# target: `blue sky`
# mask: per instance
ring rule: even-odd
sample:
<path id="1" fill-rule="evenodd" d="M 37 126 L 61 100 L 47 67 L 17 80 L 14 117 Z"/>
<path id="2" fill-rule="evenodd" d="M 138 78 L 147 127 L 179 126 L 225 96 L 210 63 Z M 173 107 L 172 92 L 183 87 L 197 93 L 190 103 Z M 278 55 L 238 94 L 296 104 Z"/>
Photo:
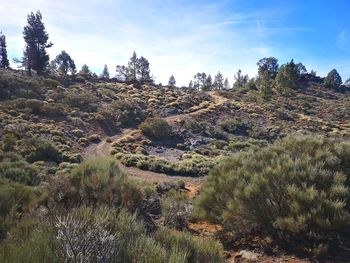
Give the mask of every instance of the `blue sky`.
<path id="1" fill-rule="evenodd" d="M 0 0 L 0 29 L 7 35 L 8 52 L 10 57 L 20 57 L 24 44 L 21 31 L 26 24 L 26 16 L 31 11 L 41 10 L 46 28 L 54 46 L 48 50 L 52 60 L 61 50 L 66 50 L 76 62 L 78 69 L 85 63 L 98 74 L 102 71 L 104 64 L 108 65 L 111 75 L 115 75 L 115 65 L 126 64 L 133 51 L 149 60 L 152 73 L 158 82 L 167 83 L 170 75 L 174 74 L 178 85 L 186 85 L 196 72 L 204 72 L 215 75 L 219 69 L 232 83 L 234 74 L 239 69 L 253 77 L 257 70 L 256 63 L 259 59 L 268 56 L 276 56 L 282 64 L 292 59 L 305 65 L 308 70 L 315 69 L 319 75 L 324 75 L 335 67 L 345 80 L 350 77 L 350 0 L 264 0 L 199 1 L 179 0 L 58 0 Z"/>

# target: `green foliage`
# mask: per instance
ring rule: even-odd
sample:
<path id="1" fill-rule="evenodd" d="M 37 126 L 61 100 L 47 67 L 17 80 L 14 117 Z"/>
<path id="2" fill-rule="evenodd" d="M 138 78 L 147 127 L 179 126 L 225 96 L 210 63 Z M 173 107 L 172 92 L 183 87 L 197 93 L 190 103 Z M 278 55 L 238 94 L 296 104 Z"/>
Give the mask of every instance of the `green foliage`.
<path id="1" fill-rule="evenodd" d="M 32 69 L 40 73 L 44 72 L 48 64 L 49 59 L 49 55 L 47 54 L 46 49 L 52 46 L 53 43 L 47 44 L 48 39 L 48 35 L 45 29 L 45 27 L 42 21 L 42 16 L 39 10 L 36 14 L 32 12 L 27 16 L 27 25 L 24 27 L 23 36 L 26 43 L 26 46 L 24 50 L 23 64 L 30 75 Z"/>
<path id="2" fill-rule="evenodd" d="M 186 210 L 186 203 L 187 199 L 184 193 L 179 192 L 174 190 L 171 190 L 165 194 L 167 195 L 163 197 L 161 201 L 162 216 L 164 221 L 164 225 L 168 227 L 177 229 L 182 230 L 186 225 L 189 218 L 189 211 Z"/>
<path id="3" fill-rule="evenodd" d="M 256 83 L 259 91 L 263 98 L 268 99 L 273 95 L 273 91 L 275 84 L 275 83 L 274 79 L 271 79 L 268 71 L 265 71 L 261 73 L 261 74 L 258 78 Z"/>
<path id="4" fill-rule="evenodd" d="M 40 189 L 16 183 L 8 182 L 0 179 L 0 239 L 4 238 L 3 233 L 9 231 L 15 224 L 19 220 L 27 213 L 35 208 L 40 200 L 43 193 Z"/>
<path id="5" fill-rule="evenodd" d="M 300 88 L 300 83 L 301 75 L 305 73 L 306 71 L 305 67 L 301 63 L 295 64 L 293 60 L 290 60 L 292 61 L 284 65 L 282 65 L 276 77 L 276 84 L 277 90 L 281 93 L 289 93 L 290 90 L 295 90 Z"/>
<path id="6" fill-rule="evenodd" d="M 346 143 L 341 143 L 317 137 L 308 137 L 294 136 L 285 139 L 265 148 L 252 152 L 237 154 L 225 161 L 213 171 L 208 178 L 197 203 L 197 213 L 200 217 L 224 224 L 227 228 L 242 232 L 248 232 L 256 229 L 268 234 L 278 233 L 282 237 L 290 236 L 304 240 L 310 239 L 319 240 L 331 238 L 337 235 L 341 236 L 349 233 L 350 205 L 350 190 L 349 183 L 350 169 L 349 165 L 350 155 L 350 145 Z"/>
<path id="7" fill-rule="evenodd" d="M 154 235 L 154 239 L 163 245 L 166 249 L 170 258 L 176 257 L 184 260 L 179 262 L 194 262 L 198 263 L 203 262 L 214 263 L 225 262 L 222 252 L 222 246 L 217 242 L 211 239 L 207 238 L 200 238 L 196 239 L 185 233 L 178 233 L 164 228 L 160 228 Z"/>
<path id="8" fill-rule="evenodd" d="M 40 100 L 34 99 L 29 99 L 19 98 L 14 100 L 13 100 L 8 104 L 12 107 L 17 110 L 21 110 L 30 112 L 36 115 L 54 117 L 62 116 L 66 114 L 66 110 L 63 104 L 59 103 L 50 103 L 44 102 Z"/>
<path id="9" fill-rule="evenodd" d="M 28 162 L 43 161 L 52 161 L 58 163 L 62 162 L 62 155 L 60 151 L 49 141 L 44 139 L 32 137 L 27 139 L 23 140 L 20 151 L 21 155 L 23 155 Z"/>
<path id="10" fill-rule="evenodd" d="M 261 59 L 257 62 L 258 68 L 258 76 L 259 78 L 263 77 L 266 72 L 267 74 L 267 78 L 270 79 L 275 79 L 279 69 L 278 61 L 279 60 L 274 57 L 268 57 L 270 58 L 265 58 Z"/>
<path id="11" fill-rule="evenodd" d="M 51 198 L 57 202 L 67 206 L 76 206 L 82 204 L 90 205 L 94 206 L 99 205 L 106 205 L 116 207 L 124 207 L 132 211 L 134 211 L 142 205 L 143 192 L 139 187 L 132 182 L 126 179 L 126 175 L 122 172 L 114 160 L 107 158 L 100 159 L 92 160 L 77 165 L 68 175 L 59 175 L 51 179 L 50 184 L 50 190 Z"/>
<path id="12" fill-rule="evenodd" d="M 46 86 L 53 88 L 55 88 L 60 85 L 60 82 L 56 80 L 52 79 L 43 79 L 43 84 Z"/>
<path id="13" fill-rule="evenodd" d="M 324 81 L 324 86 L 327 88 L 331 89 L 335 89 L 339 88 L 342 83 L 342 81 L 341 77 L 337 71 L 338 70 L 334 69 L 329 72 Z"/>
<path id="14" fill-rule="evenodd" d="M 224 131 L 229 133 L 232 134 L 244 136 L 248 136 L 250 128 L 249 125 L 246 124 L 234 119 L 227 119 L 220 124 L 221 127 Z"/>
<path id="15" fill-rule="evenodd" d="M 62 51 L 59 55 L 58 54 L 53 62 L 58 69 L 63 75 L 67 75 L 68 72 L 72 73 L 70 74 L 75 74 L 76 70 L 76 67 L 74 61 L 66 51 Z"/>
<path id="16" fill-rule="evenodd" d="M 127 166 L 135 166 L 140 169 L 152 171 L 162 173 L 186 176 L 192 176 L 194 177 L 207 175 L 212 167 L 215 165 L 216 161 L 197 154 L 195 154 L 189 158 L 182 160 L 178 162 L 171 162 L 163 158 L 159 158 L 154 156 L 149 156 L 134 154 L 123 154 L 118 156 L 123 164 Z"/>
<path id="17" fill-rule="evenodd" d="M 0 68 L 4 69 L 9 67 L 9 61 L 7 55 L 7 49 L 6 40 L 6 36 L 1 33 L 0 34 Z"/>
<path id="18" fill-rule="evenodd" d="M 37 185 L 41 182 L 38 169 L 34 166 L 28 163 L 20 156 L 13 153 L 4 153 L 0 152 L 0 179 L 6 179 L 10 181 L 15 182 L 21 183 L 29 185 Z"/>
<path id="19" fill-rule="evenodd" d="M 137 125 L 142 122 L 145 118 L 145 113 L 142 109 L 142 105 L 129 101 L 124 100 L 126 101 L 119 100 L 121 101 L 117 101 L 112 104 L 112 112 L 113 116 L 116 116 L 116 121 L 122 125 L 123 126 L 130 126 Z"/>
<path id="20" fill-rule="evenodd" d="M 42 95 L 42 90 L 41 88 L 42 84 L 39 78 L 30 77 L 25 74 L 15 74 L 15 72 L 7 70 L 0 70 L 0 100 L 4 100 L 9 99 L 13 97 L 31 98 L 40 98 Z"/>
<path id="21" fill-rule="evenodd" d="M 64 94 L 63 104 L 64 102 L 72 107 L 74 107 L 78 108 L 83 111 L 90 112 L 96 111 L 97 107 L 97 99 L 91 94 L 87 92 L 82 92 L 70 91 Z"/>
<path id="22" fill-rule="evenodd" d="M 151 139 L 156 140 L 160 140 L 171 139 L 174 135 L 172 128 L 167 122 L 166 120 L 159 118 L 148 118 L 141 124 L 139 128 L 140 128 L 143 134 Z"/>
<path id="23" fill-rule="evenodd" d="M 0 261 L 6 263 L 20 262 L 33 263 L 43 262 L 58 263 L 63 263 L 64 261 L 58 256 L 57 251 L 57 245 L 53 231 L 50 229 L 40 229 L 40 230 L 32 232 L 31 237 L 17 243 L 13 243 L 9 242 L 3 243 L 0 247 Z"/>

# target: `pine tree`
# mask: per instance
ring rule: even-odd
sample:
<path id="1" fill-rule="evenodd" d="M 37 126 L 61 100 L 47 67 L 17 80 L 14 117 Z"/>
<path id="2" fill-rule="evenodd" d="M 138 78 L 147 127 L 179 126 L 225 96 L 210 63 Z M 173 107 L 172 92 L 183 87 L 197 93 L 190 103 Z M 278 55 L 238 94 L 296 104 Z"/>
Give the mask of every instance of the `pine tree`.
<path id="1" fill-rule="evenodd" d="M 230 87 L 228 79 L 226 78 L 223 85 L 223 89 L 226 89 L 224 90 L 230 89 Z"/>
<path id="2" fill-rule="evenodd" d="M 212 86 L 213 86 L 212 82 L 212 78 L 210 74 L 209 74 L 205 81 L 204 85 L 202 89 L 205 91 L 209 91 L 212 90 Z"/>
<path id="3" fill-rule="evenodd" d="M 55 66 L 63 75 L 67 75 L 68 72 L 72 73 L 70 74 L 75 74 L 76 71 L 76 67 L 74 61 L 66 51 L 62 51 L 61 54 L 57 55 L 54 61 L 53 60 L 54 65 L 51 66 Z"/>
<path id="4" fill-rule="evenodd" d="M 199 91 L 204 89 L 202 88 L 204 88 L 207 77 L 206 73 L 200 73 L 198 72 L 194 77 L 194 88 L 198 90 Z"/>
<path id="5" fill-rule="evenodd" d="M 141 83 L 149 83 L 153 82 L 152 77 L 151 79 L 150 72 L 149 63 L 147 59 L 142 56 L 137 60 L 137 81 L 139 81 Z"/>
<path id="6" fill-rule="evenodd" d="M 224 86 L 224 78 L 221 72 L 219 71 L 215 77 L 214 76 L 214 81 L 213 86 L 215 90 L 222 90 Z"/>
<path id="7" fill-rule="evenodd" d="M 118 81 L 127 82 L 129 81 L 129 76 L 130 76 L 129 72 L 129 68 L 123 65 L 117 65 L 116 68 L 116 74 L 117 72 L 116 76 L 118 80 Z"/>
<path id="8" fill-rule="evenodd" d="M 276 77 L 276 86 L 277 90 L 281 93 L 289 93 L 290 90 L 295 90 L 299 88 L 300 88 L 300 83 L 302 74 L 306 73 L 306 69 L 305 66 L 300 63 L 296 64 L 295 64 L 293 58 L 288 64 L 282 65 Z"/>
<path id="9" fill-rule="evenodd" d="M 189 89 L 193 89 L 194 88 L 193 83 L 193 82 L 191 79 L 188 86 Z"/>
<path id="10" fill-rule="evenodd" d="M 128 71 L 129 77 L 128 75 L 128 80 L 132 82 L 137 82 L 137 78 L 138 64 L 138 60 L 136 52 L 134 51 L 132 56 L 128 64 Z"/>
<path id="11" fill-rule="evenodd" d="M 7 50 L 6 39 L 5 35 L 2 34 L 2 32 L 0 32 L 0 68 L 9 68 L 9 61 L 7 55 Z"/>
<path id="12" fill-rule="evenodd" d="M 342 83 L 342 81 L 341 77 L 337 71 L 338 70 L 334 69 L 329 72 L 324 81 L 324 84 L 326 88 L 332 89 L 336 89 L 340 87 Z"/>
<path id="13" fill-rule="evenodd" d="M 240 89 L 244 88 L 247 84 L 249 80 L 249 79 L 248 75 L 243 75 L 241 70 L 239 69 L 235 76 L 234 77 L 235 81 L 233 85 L 233 88 Z"/>
<path id="14" fill-rule="evenodd" d="M 174 76 L 172 74 L 170 78 L 169 77 L 168 85 L 172 87 L 175 87 L 176 85 L 176 81 Z"/>
<path id="15" fill-rule="evenodd" d="M 110 79 L 110 76 L 108 68 L 106 64 L 105 65 L 103 71 L 100 76 L 101 78 L 106 79 Z"/>
<path id="16" fill-rule="evenodd" d="M 39 10 L 35 15 L 32 11 L 27 18 L 27 26 L 24 27 L 23 33 L 26 44 L 22 61 L 23 66 L 25 67 L 29 74 L 31 74 L 31 69 L 36 70 L 39 74 L 43 72 L 46 68 L 48 64 L 49 60 L 49 56 L 45 50 L 53 45 L 51 42 L 47 44 L 49 36 L 45 29 L 45 27 L 42 21 L 42 16 Z"/>
<path id="17" fill-rule="evenodd" d="M 84 64 L 78 74 L 82 76 L 87 79 L 89 79 L 93 77 L 93 73 L 90 71 L 89 67 L 85 64 Z"/>

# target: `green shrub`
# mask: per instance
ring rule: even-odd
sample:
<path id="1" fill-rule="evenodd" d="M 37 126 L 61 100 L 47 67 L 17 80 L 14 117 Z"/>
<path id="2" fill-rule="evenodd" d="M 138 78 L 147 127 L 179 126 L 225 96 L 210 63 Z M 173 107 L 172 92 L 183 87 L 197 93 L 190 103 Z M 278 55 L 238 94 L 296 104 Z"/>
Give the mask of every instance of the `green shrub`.
<path id="1" fill-rule="evenodd" d="M 72 107 L 78 108 L 83 111 L 88 112 L 92 112 L 96 111 L 97 107 L 97 98 L 96 98 L 91 94 L 87 92 L 83 92 L 73 91 L 73 90 L 64 94 L 63 104 L 64 103 L 69 105 Z"/>
<path id="2" fill-rule="evenodd" d="M 113 116 L 117 116 L 116 121 L 120 123 L 123 126 L 131 126 L 140 124 L 141 122 L 145 120 L 145 113 L 140 104 L 135 102 L 118 100 L 112 104 Z"/>
<path id="3" fill-rule="evenodd" d="M 53 161 L 59 164 L 62 160 L 62 155 L 55 145 L 54 145 L 49 141 L 44 139 L 32 137 L 33 138 L 25 139 L 23 142 L 21 146 L 20 152 L 25 158 L 28 162 L 43 161 Z"/>
<path id="4" fill-rule="evenodd" d="M 33 231 L 31 237 L 25 240 L 18 243 L 3 243 L 0 247 L 0 262 L 9 263 L 16 262 L 20 262 L 33 263 L 42 262 L 59 263 L 64 262 L 57 253 L 55 235 L 52 230 L 44 229 L 46 230 Z"/>
<path id="5" fill-rule="evenodd" d="M 223 249 L 221 244 L 211 239 L 207 238 L 195 238 L 190 235 L 185 233 L 172 231 L 165 228 L 160 228 L 154 235 L 154 239 L 160 243 L 165 248 L 168 253 L 169 257 L 174 257 L 187 258 L 182 262 L 194 262 L 198 263 L 203 262 L 214 263 L 225 262 L 223 255 Z"/>
<path id="6" fill-rule="evenodd" d="M 2 150 L 6 152 L 8 152 L 13 151 L 16 144 L 16 138 L 13 133 L 7 133 L 3 136 L 2 143 Z"/>
<path id="7" fill-rule="evenodd" d="M 247 124 L 239 122 L 238 120 L 230 119 L 228 119 L 221 123 L 221 128 L 225 131 L 231 134 L 239 135 L 244 136 L 248 136 L 250 127 Z"/>
<path id="8" fill-rule="evenodd" d="M 14 225 L 17 220 L 21 219 L 24 214 L 30 211 L 38 204 L 39 198 L 41 194 L 40 190 L 32 187 L 16 183 L 11 183 L 1 180 L 0 181 L 0 232 L 3 230 L 7 231 Z"/>
<path id="9" fill-rule="evenodd" d="M 139 126 L 143 134 L 148 137 L 155 140 L 161 140 L 168 139 L 172 138 L 174 134 L 173 133 L 171 126 L 163 119 L 157 118 L 149 118 Z"/>
<path id="10" fill-rule="evenodd" d="M 335 236 L 344 237 L 350 230 L 350 144 L 317 137 L 310 137 L 292 136 L 257 151 L 237 154 L 225 161 L 210 174 L 199 198 L 196 210 L 198 216 L 216 222 L 223 223 L 226 228 L 241 232 L 247 232 L 257 229 L 263 233 L 270 234 L 277 234 L 285 238 L 289 236 L 303 240 L 321 240 L 331 238 Z"/>
<path id="11" fill-rule="evenodd" d="M 134 211 L 142 205 L 143 194 L 141 189 L 131 181 L 127 180 L 126 176 L 120 169 L 114 160 L 107 158 L 100 158 L 82 163 L 73 168 L 68 175 L 60 175 L 53 177 L 50 181 L 51 198 L 56 202 L 68 206 L 76 206 L 82 204 L 94 206 L 101 205 L 106 205 L 114 207 L 124 207 L 132 211 Z"/>
<path id="12" fill-rule="evenodd" d="M 22 157 L 13 153 L 4 153 L 0 152 L 0 179 L 6 179 L 10 181 L 15 182 L 21 183 L 29 185 L 37 185 L 41 182 L 38 169 L 34 166 L 25 161 Z"/>
<path id="13" fill-rule="evenodd" d="M 29 76 L 25 73 L 16 73 L 15 71 L 5 70 L 0 70 L 0 100 L 4 100 L 12 98 L 40 98 L 43 93 L 41 89 L 42 84 L 40 79 L 33 77 Z"/>
<path id="14" fill-rule="evenodd" d="M 52 88 L 55 88 L 60 85 L 60 82 L 56 81 L 58 80 L 50 79 L 43 79 L 43 81 L 44 85 Z"/>

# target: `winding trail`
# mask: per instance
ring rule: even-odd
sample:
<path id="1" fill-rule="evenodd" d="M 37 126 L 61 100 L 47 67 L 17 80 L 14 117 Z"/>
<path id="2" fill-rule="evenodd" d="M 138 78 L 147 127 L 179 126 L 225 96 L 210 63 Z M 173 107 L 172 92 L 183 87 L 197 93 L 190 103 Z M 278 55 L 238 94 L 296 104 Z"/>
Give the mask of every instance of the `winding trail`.
<path id="1" fill-rule="evenodd" d="M 119 162 L 120 168 L 128 174 L 133 178 L 148 182 L 149 183 L 157 183 L 172 182 L 180 180 L 184 181 L 187 189 L 189 197 L 194 197 L 199 191 L 204 177 L 188 177 L 169 175 L 162 173 L 157 173 L 155 172 L 142 170 L 135 167 L 127 167 Z M 183 121 L 188 118 L 195 117 L 201 114 L 213 111 L 228 101 L 228 99 L 218 95 L 213 92 L 206 93 L 212 97 L 212 101 L 207 107 L 198 109 L 198 110 L 188 113 L 173 115 L 163 118 L 170 124 L 179 123 Z M 86 148 L 84 154 L 85 159 L 108 156 L 110 155 L 111 145 L 106 140 L 106 138 L 103 138 L 100 143 L 91 145 Z M 109 138 L 114 142 L 117 141 L 126 136 L 140 131 L 136 129 L 128 129 L 130 128 L 122 130 L 120 134 L 115 135 Z"/>

